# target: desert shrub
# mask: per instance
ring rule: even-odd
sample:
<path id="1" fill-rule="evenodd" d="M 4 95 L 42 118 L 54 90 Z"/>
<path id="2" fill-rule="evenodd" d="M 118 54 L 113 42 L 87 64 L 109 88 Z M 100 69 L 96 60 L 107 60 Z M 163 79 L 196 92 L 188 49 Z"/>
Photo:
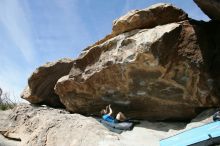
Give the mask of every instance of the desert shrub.
<path id="1" fill-rule="evenodd" d="M 16 102 L 12 101 L 11 97 L 10 99 L 10 94 L 6 92 L 5 94 L 1 88 L 0 89 L 0 110 L 5 110 L 10 109 L 16 106 Z"/>

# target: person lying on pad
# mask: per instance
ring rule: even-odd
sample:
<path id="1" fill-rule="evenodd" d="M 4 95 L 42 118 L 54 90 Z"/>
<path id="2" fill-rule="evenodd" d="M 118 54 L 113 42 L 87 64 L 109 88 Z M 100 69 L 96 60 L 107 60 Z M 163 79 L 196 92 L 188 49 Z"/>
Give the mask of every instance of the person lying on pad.
<path id="1" fill-rule="evenodd" d="M 102 119 L 108 122 L 113 123 L 117 123 L 122 122 L 127 120 L 126 116 L 121 112 L 119 112 L 116 116 L 116 117 L 115 119 L 112 115 L 113 112 L 111 108 L 111 105 L 107 105 L 109 106 L 106 106 L 106 109 L 102 109 L 101 111 Z"/>

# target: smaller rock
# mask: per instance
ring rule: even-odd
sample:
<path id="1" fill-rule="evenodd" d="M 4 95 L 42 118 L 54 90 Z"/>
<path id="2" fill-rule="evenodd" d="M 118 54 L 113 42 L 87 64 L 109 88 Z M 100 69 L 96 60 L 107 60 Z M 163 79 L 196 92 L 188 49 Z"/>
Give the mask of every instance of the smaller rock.
<path id="1" fill-rule="evenodd" d="M 218 0 L 194 0 L 194 1 L 207 16 L 213 20 L 217 20 L 220 21 L 220 1 Z"/>
<path id="2" fill-rule="evenodd" d="M 182 21 L 188 19 L 188 15 L 182 10 L 173 6 L 170 4 L 159 3 L 151 6 L 145 9 L 139 10 L 134 10 L 129 12 L 125 15 L 114 21 L 113 24 L 112 34 L 118 35 L 119 34 L 136 29 L 148 28 L 152 28 L 159 25 L 162 25 L 170 23 Z"/>
<path id="3" fill-rule="evenodd" d="M 73 60 L 65 58 L 61 59 L 56 62 L 50 62 L 36 69 L 28 80 L 28 85 L 24 90 L 21 95 L 22 98 L 30 102 L 31 103 L 46 104 L 55 107 L 60 107 L 63 105 L 60 101 L 59 97 L 54 91 L 54 87 L 58 79 L 68 74 L 73 64 Z"/>

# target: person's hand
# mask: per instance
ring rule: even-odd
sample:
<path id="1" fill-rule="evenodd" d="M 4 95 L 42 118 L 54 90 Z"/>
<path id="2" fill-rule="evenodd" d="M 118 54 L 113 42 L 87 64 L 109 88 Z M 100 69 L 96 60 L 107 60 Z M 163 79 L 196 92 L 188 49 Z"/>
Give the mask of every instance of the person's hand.
<path id="1" fill-rule="evenodd" d="M 111 104 L 108 105 L 110 109 L 111 105 Z"/>
<path id="2" fill-rule="evenodd" d="M 107 104 L 106 109 L 106 113 L 108 110 L 109 106 Z"/>

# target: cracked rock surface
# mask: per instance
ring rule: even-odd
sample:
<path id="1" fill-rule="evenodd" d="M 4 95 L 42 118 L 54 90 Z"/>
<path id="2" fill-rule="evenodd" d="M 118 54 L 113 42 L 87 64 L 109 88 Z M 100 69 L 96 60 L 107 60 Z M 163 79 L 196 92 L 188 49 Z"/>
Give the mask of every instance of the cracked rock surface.
<path id="1" fill-rule="evenodd" d="M 71 114 L 64 110 L 55 109 L 46 107 L 36 107 L 26 104 L 15 107 L 12 112 L 1 122 L 5 124 L 0 124 L 0 130 L 3 135 L 8 139 L 12 139 L 18 143 L 15 144 L 22 146 L 69 146 L 67 145 L 76 146 L 85 146 L 89 145 L 92 146 L 96 145 L 97 146 L 101 143 L 105 141 L 119 141 L 120 136 L 111 132 L 110 132 L 97 121 L 95 119 L 77 114 Z"/>
<path id="2" fill-rule="evenodd" d="M 181 120 L 189 120 L 196 116 L 200 111 L 210 107 L 217 107 L 220 103 L 219 97 L 220 93 L 220 70 L 218 66 L 220 66 L 220 44 L 218 40 L 220 39 L 220 24 L 217 22 L 200 22 L 192 20 L 173 23 L 157 26 L 153 28 L 136 30 L 121 34 L 91 48 L 85 53 L 75 60 L 74 64 L 69 74 L 59 79 L 55 87 L 55 91 L 59 96 L 61 101 L 69 111 L 85 114 L 98 114 L 101 109 L 110 103 L 116 111 L 121 111 L 130 117 L 152 120 L 164 120 L 168 119 Z"/>

